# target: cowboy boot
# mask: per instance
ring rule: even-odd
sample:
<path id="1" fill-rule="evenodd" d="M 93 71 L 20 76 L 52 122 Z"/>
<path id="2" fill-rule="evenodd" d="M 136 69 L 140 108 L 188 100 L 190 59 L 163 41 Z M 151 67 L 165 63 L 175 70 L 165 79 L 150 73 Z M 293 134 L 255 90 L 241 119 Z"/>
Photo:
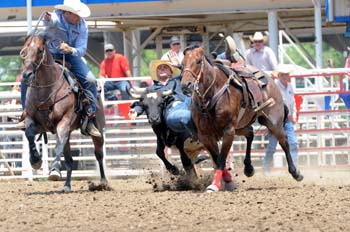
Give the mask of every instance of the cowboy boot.
<path id="1" fill-rule="evenodd" d="M 15 125 L 15 128 L 20 129 L 25 129 L 25 123 L 26 111 L 24 111 L 21 116 L 18 123 Z"/>
<path id="2" fill-rule="evenodd" d="M 225 39 L 226 48 L 225 53 L 226 59 L 228 59 L 231 63 L 235 63 L 243 59 L 239 52 L 237 51 L 237 47 L 232 37 L 231 36 L 227 36 Z"/>
<path id="3" fill-rule="evenodd" d="M 86 129 L 87 133 L 92 136 L 97 137 L 102 137 L 101 133 L 100 132 L 95 125 L 95 118 L 96 118 L 94 113 L 91 112 L 91 108 L 89 108 L 88 111 L 88 123 Z"/>

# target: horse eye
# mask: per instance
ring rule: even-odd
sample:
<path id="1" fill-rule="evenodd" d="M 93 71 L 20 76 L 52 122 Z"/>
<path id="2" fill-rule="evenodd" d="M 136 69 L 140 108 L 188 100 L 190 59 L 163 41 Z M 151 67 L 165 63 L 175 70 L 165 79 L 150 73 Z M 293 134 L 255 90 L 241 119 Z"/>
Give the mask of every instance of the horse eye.
<path id="1" fill-rule="evenodd" d="M 198 59 L 197 61 L 196 59 L 196 64 L 198 65 L 202 63 L 202 59 Z"/>

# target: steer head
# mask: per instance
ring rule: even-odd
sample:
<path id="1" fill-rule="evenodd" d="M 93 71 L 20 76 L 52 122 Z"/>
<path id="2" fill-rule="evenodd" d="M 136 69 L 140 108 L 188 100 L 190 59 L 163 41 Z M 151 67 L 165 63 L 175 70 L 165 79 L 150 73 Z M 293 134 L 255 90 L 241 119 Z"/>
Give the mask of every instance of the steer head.
<path id="1" fill-rule="evenodd" d="M 164 91 L 160 90 L 152 91 L 147 88 L 141 89 L 131 88 L 128 92 L 131 97 L 140 101 L 135 103 L 138 105 L 141 106 L 146 113 L 149 122 L 153 127 L 162 123 L 162 115 L 165 105 L 166 101 L 166 97 L 171 95 L 173 93 L 176 86 L 174 84 L 174 88 L 170 89 L 171 90 Z"/>

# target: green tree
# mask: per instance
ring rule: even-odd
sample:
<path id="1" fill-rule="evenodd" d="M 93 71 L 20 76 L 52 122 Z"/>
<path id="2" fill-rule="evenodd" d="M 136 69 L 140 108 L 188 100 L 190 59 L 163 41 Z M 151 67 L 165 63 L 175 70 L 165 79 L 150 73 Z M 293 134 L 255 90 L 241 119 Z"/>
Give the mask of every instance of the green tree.
<path id="1" fill-rule="evenodd" d="M 324 68 L 328 67 L 328 60 L 331 59 L 333 60 L 334 68 L 340 68 L 344 67 L 345 59 L 342 53 L 336 50 L 327 43 L 323 43 L 322 46 L 323 53 L 322 64 Z M 311 68 L 300 55 L 294 47 L 290 46 L 286 49 L 286 52 L 296 64 L 305 68 L 309 69 Z M 312 56 L 310 57 L 315 57 L 315 47 L 314 43 L 302 43 L 301 46 L 303 46 L 306 51 Z M 285 60 L 286 64 L 289 61 Z"/>
<path id="2" fill-rule="evenodd" d="M 20 74 L 20 72 L 22 61 L 20 57 L 18 56 L 13 56 L 9 57 L 0 57 L 0 78 L 1 82 L 14 82 L 16 81 L 16 77 Z M 11 90 L 11 87 L 9 86 L 5 87 L 0 87 L 0 89 L 1 91 L 6 90 Z"/>

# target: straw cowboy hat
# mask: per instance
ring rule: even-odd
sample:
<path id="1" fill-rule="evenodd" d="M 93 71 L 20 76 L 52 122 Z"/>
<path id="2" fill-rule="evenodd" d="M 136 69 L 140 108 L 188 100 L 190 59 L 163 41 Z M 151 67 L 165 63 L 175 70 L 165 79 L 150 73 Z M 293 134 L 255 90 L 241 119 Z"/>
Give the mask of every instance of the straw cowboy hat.
<path id="1" fill-rule="evenodd" d="M 169 63 L 168 61 L 162 60 L 152 60 L 150 64 L 150 75 L 153 80 L 158 80 L 157 73 L 157 67 L 160 65 L 165 64 L 169 66 L 172 72 L 172 78 L 177 76 L 180 75 L 181 71 L 177 68 Z"/>
<path id="2" fill-rule="evenodd" d="M 56 9 L 70 12 L 84 18 L 85 17 L 89 17 L 91 13 L 91 12 L 88 6 L 80 1 L 81 0 L 64 0 L 63 4 L 56 5 L 54 8 Z"/>

